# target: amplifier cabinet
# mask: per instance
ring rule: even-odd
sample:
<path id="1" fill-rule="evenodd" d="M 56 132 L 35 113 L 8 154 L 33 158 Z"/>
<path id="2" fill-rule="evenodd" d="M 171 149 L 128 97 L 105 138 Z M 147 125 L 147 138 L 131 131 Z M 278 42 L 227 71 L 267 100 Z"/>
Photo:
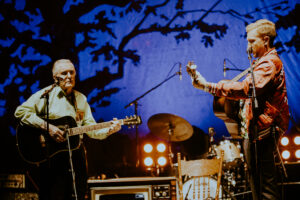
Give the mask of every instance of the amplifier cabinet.
<path id="1" fill-rule="evenodd" d="M 295 197 L 299 196 L 300 186 L 300 174 L 299 176 L 300 168 L 300 162 L 287 162 L 289 163 L 284 163 L 284 165 L 287 175 L 287 177 L 284 177 L 284 174 L 282 170 L 281 171 L 280 170 L 278 175 L 279 181 L 278 186 L 279 184 L 279 189 L 281 194 L 281 198 L 284 200 L 295 199 Z"/>
<path id="2" fill-rule="evenodd" d="M 89 191 L 91 200 L 115 200 L 119 199 L 130 200 L 176 200 L 176 177 L 130 177 L 128 178 L 122 178 L 101 180 L 95 179 L 89 179 L 88 182 Z"/>
<path id="3" fill-rule="evenodd" d="M 38 194 L 37 193 L 25 192 L 1 192 L 0 190 L 0 199 L 3 200 L 39 200 Z"/>
<path id="4" fill-rule="evenodd" d="M 0 188 L 25 188 L 25 175 L 23 174 L 0 174 Z"/>

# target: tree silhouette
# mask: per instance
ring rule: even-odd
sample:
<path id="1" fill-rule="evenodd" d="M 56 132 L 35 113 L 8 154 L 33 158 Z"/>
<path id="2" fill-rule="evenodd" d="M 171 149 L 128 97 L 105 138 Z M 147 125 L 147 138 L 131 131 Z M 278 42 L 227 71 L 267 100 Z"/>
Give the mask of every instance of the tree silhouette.
<path id="1" fill-rule="evenodd" d="M 232 9 L 218 11 L 217 7 L 223 0 L 215 0 L 208 9 L 197 9 L 189 10 L 185 9 L 185 0 L 172 1 L 168 0 L 157 3 L 145 0 L 104 0 L 98 1 L 88 0 L 82 1 L 44 0 L 10 1 L 0 0 L 0 58 L 2 62 L 0 90 L 0 111 L 1 127 L 5 127 L 4 134 L 10 135 L 16 125 L 13 116 L 15 108 L 37 90 L 52 83 L 52 78 L 49 74 L 53 61 L 62 58 L 68 58 L 73 61 L 78 72 L 82 66 L 79 65 L 79 53 L 91 49 L 92 63 L 97 63 L 102 56 L 111 66 L 102 66 L 95 75 L 83 80 L 78 79 L 77 89 L 88 95 L 95 89 L 99 92 L 96 97 L 91 98 L 90 103 L 96 103 L 96 106 L 107 106 L 111 103 L 104 98 L 120 92 L 120 88 L 105 89 L 112 81 L 123 78 L 125 65 L 129 61 L 138 67 L 141 57 L 138 53 L 138 49 L 128 49 L 129 42 L 144 34 L 159 33 L 167 38 L 171 33 L 177 43 L 188 40 L 192 37 L 191 32 L 199 32 L 202 36 L 201 41 L 206 48 L 214 46 L 214 41 L 222 39 L 227 32 L 228 24 L 221 24 L 217 22 L 210 24 L 204 20 L 207 16 L 216 14 L 229 15 L 245 24 L 254 21 L 254 15 L 258 13 L 267 13 L 275 15 L 278 19 L 276 24 L 283 28 L 287 28 L 295 25 L 291 19 L 299 15 L 299 4 L 287 16 L 278 16 L 279 12 L 288 9 L 287 1 L 283 1 L 261 8 L 257 8 L 250 12 L 242 14 Z M 141 17 L 137 24 L 133 24 L 129 33 L 118 38 L 112 27 L 121 19 L 125 19 L 130 13 Z M 121 41 L 117 44 L 108 41 L 102 45 L 97 45 L 97 34 L 90 34 L 99 32 L 109 34 L 112 41 L 118 39 Z M 288 47 L 295 46 L 299 53 L 299 25 L 295 35 L 291 40 L 283 44 L 277 43 L 278 47 L 286 46 Z M 82 16 L 92 13 L 93 22 L 85 22 L 81 21 Z M 174 12 L 170 15 L 158 13 L 172 5 Z M 118 69 L 116 73 L 111 73 L 109 68 L 116 65 Z M 198 14 L 193 18 L 187 18 L 191 14 Z M 80 41 L 76 38 L 82 36 Z M 99 84 L 94 86 L 95 81 Z M 151 22 L 148 21 L 151 16 Z"/>
<path id="2" fill-rule="evenodd" d="M 221 39 L 225 35 L 228 28 L 227 24 L 206 24 L 203 19 L 211 14 L 219 13 L 237 18 L 246 24 L 253 20 L 253 13 L 274 13 L 279 19 L 277 23 L 279 27 L 286 28 L 293 25 L 293 19 L 299 9 L 299 4 L 286 16 L 278 16 L 277 12 L 288 8 L 287 1 L 283 1 L 263 8 L 257 8 L 252 12 L 243 14 L 231 9 L 226 11 L 215 9 L 222 0 L 215 1 L 209 9 L 184 10 L 184 0 L 178 0 L 174 8 L 175 12 L 174 16 L 158 15 L 159 10 L 171 5 L 170 0 L 166 0 L 161 3 L 149 6 L 145 0 L 128 1 L 92 1 L 88 0 L 81 3 L 74 2 L 68 9 L 63 9 L 67 1 L 56 0 L 40 1 L 36 0 L 24 1 L 24 5 L 17 9 L 15 3 L 2 1 L 0 10 L 3 18 L 0 23 L 1 30 L 0 37 L 8 46 L 1 46 L 1 57 L 4 67 L 0 76 L 2 80 L 6 79 L 2 85 L 1 99 L 5 101 L 12 95 L 10 91 L 14 91 L 9 106 L 1 109 L 7 109 L 9 115 L 20 102 L 15 96 L 25 99 L 33 92 L 33 88 L 41 88 L 51 83 L 52 79 L 49 75 L 49 69 L 54 60 L 64 57 L 72 59 L 78 71 L 79 67 L 78 53 L 92 47 L 93 62 L 97 62 L 100 56 L 104 56 L 105 60 L 111 61 L 111 65 L 118 65 L 118 72 L 114 74 L 109 72 L 109 66 L 104 67 L 102 71 L 98 71 L 97 75 L 83 81 L 78 87 L 88 95 L 94 88 L 89 86 L 95 81 L 101 82 L 97 87 L 101 94 L 91 101 L 99 102 L 99 106 L 107 106 L 110 102 L 102 103 L 101 99 L 119 91 L 118 87 L 105 92 L 103 88 L 114 80 L 122 78 L 125 64 L 129 60 L 135 65 L 139 65 L 140 57 L 137 49 L 126 49 L 127 44 L 139 35 L 158 32 L 167 37 L 171 33 L 177 33 L 174 37 L 177 43 L 191 38 L 190 31 L 198 31 L 203 35 L 201 41 L 205 47 L 213 46 L 214 39 Z M 136 23 L 128 34 L 123 36 L 119 44 L 114 46 L 109 41 L 100 47 L 93 41 L 97 39 L 89 34 L 92 30 L 108 33 L 114 40 L 117 36 L 110 27 L 116 22 L 117 16 L 124 18 L 130 13 L 135 13 L 143 16 L 140 21 Z M 101 10 L 94 15 L 94 23 L 83 23 L 79 22 L 80 17 L 103 5 L 113 5 L 110 12 L 116 19 L 110 19 L 105 11 Z M 294 45 L 299 53 L 299 25 L 295 36 L 283 45 L 290 47 Z M 180 24 L 175 22 L 178 18 L 183 19 L 190 13 L 200 13 L 199 17 Z M 76 45 L 76 36 L 80 32 L 83 36 L 83 40 Z M 151 15 L 153 21 L 147 26 L 143 25 Z M 278 48 L 284 44 L 276 43 Z M 116 8 L 123 8 L 117 13 Z M 291 23 L 286 23 L 287 19 Z"/>

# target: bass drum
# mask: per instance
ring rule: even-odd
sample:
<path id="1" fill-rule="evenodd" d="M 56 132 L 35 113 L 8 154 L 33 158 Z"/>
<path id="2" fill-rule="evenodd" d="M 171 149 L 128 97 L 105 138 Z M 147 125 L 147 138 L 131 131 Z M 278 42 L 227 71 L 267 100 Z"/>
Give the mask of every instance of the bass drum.
<path id="1" fill-rule="evenodd" d="M 183 184 L 183 199 L 186 200 L 202 200 L 215 199 L 216 195 L 217 184 L 217 180 L 214 179 L 209 177 L 196 177 L 190 179 Z M 219 194 L 219 198 L 220 200 L 222 196 L 222 192 L 221 187 L 220 185 Z"/>

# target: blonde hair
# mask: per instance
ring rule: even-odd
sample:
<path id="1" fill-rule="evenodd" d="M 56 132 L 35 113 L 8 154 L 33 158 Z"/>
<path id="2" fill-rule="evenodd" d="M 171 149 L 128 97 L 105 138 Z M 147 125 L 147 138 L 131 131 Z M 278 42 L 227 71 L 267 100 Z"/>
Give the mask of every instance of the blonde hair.
<path id="1" fill-rule="evenodd" d="M 266 19 L 259 19 L 261 20 L 257 20 L 257 21 L 246 26 L 246 32 L 248 33 L 253 30 L 256 29 L 256 31 L 260 37 L 269 36 L 270 40 L 269 44 L 272 48 L 274 40 L 276 36 L 276 28 L 274 23 Z"/>
<path id="2" fill-rule="evenodd" d="M 56 73 L 56 68 L 60 65 L 68 64 L 73 66 L 75 68 L 72 62 L 68 59 L 60 59 L 56 61 L 55 62 L 53 65 L 52 70 L 52 74 L 55 75 Z"/>

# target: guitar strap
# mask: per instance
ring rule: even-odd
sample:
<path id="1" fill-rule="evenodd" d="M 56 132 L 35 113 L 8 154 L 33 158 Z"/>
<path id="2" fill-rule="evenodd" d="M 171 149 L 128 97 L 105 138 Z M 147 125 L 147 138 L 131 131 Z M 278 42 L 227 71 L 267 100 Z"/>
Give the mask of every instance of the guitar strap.
<path id="1" fill-rule="evenodd" d="M 76 119 L 75 119 L 77 124 L 81 124 L 82 121 L 84 116 L 84 112 L 83 111 L 78 109 L 77 103 L 74 91 L 72 91 L 71 96 L 71 101 L 75 111 L 76 115 Z M 81 141 L 79 142 L 82 142 L 83 136 L 81 133 L 79 136 Z"/>
<path id="2" fill-rule="evenodd" d="M 72 91 L 71 95 L 67 97 L 69 99 L 73 106 L 76 114 L 76 119 L 75 119 L 77 124 L 81 124 L 79 123 L 82 122 L 84 116 L 84 112 L 78 109 L 77 103 L 74 91 Z"/>

